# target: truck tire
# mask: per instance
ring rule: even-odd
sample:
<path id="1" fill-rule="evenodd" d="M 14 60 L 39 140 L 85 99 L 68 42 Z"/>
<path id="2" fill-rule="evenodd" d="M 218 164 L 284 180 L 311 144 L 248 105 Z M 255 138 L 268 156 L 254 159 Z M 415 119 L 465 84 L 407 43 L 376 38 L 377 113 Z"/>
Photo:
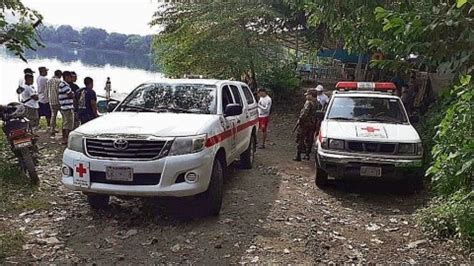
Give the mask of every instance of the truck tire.
<path id="1" fill-rule="evenodd" d="M 106 209 L 109 205 L 110 196 L 109 195 L 99 194 L 87 194 L 88 202 L 91 208 L 98 210 L 102 209 Z"/>
<path id="2" fill-rule="evenodd" d="M 223 193 L 223 188 L 224 172 L 222 162 L 219 158 L 215 158 L 213 165 L 210 182 L 207 191 L 206 191 L 200 195 L 200 202 L 203 215 L 215 216 L 219 215 L 222 203 Z"/>
<path id="3" fill-rule="evenodd" d="M 316 160 L 316 165 L 315 163 L 316 169 L 315 182 L 317 187 L 322 188 L 324 188 L 328 186 L 328 174 L 323 169 L 319 167 L 319 163 L 317 159 Z"/>
<path id="4" fill-rule="evenodd" d="M 244 153 L 242 153 L 240 157 L 241 167 L 245 169 L 252 169 L 254 161 L 256 148 L 256 139 L 254 134 L 252 132 L 252 134 L 249 145 L 247 149 Z"/>
<path id="5" fill-rule="evenodd" d="M 328 186 L 328 175 L 325 171 L 320 168 L 317 168 L 315 180 L 316 186 L 318 186 L 320 188 L 324 188 Z"/>
<path id="6" fill-rule="evenodd" d="M 19 150 L 22 158 L 21 158 L 24 169 L 27 173 L 30 178 L 32 184 L 37 185 L 39 184 L 39 179 L 38 175 L 36 171 L 33 155 L 29 149 L 27 148 L 23 148 Z"/>

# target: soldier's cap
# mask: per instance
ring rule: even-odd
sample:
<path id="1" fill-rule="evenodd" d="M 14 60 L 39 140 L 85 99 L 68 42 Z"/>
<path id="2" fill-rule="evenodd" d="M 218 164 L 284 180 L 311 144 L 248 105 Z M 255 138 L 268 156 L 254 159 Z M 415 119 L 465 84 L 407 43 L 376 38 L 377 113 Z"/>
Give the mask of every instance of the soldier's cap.
<path id="1" fill-rule="evenodd" d="M 324 89 L 322 85 L 318 85 L 315 90 L 319 92 L 322 92 Z"/>
<path id="2" fill-rule="evenodd" d="M 316 95 L 317 92 L 315 88 L 311 88 L 307 89 L 307 90 L 305 94 L 305 96 L 308 95 L 312 95 L 312 96 Z"/>
<path id="3" fill-rule="evenodd" d="M 25 68 L 23 72 L 24 72 L 24 74 L 30 73 L 31 74 L 35 73 L 35 71 L 34 71 L 30 68 Z"/>
<path id="4" fill-rule="evenodd" d="M 24 78 L 26 79 L 28 77 L 34 77 L 32 73 L 25 73 Z"/>
<path id="5" fill-rule="evenodd" d="M 40 71 L 48 71 L 49 69 L 43 66 L 42 66 L 37 69 Z"/>

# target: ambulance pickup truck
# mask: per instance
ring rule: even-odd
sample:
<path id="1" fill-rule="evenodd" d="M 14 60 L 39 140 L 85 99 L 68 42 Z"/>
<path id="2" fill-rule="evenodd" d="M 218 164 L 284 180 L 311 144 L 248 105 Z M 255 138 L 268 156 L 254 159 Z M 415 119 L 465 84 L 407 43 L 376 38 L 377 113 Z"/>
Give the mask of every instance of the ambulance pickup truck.
<path id="1" fill-rule="evenodd" d="M 316 144 L 317 153 L 316 158 L 316 186 L 323 187 L 328 184 L 328 179 L 358 179 L 403 181 L 412 188 L 419 189 L 422 185 L 423 173 L 422 169 L 423 145 L 417 132 L 410 122 L 403 104 L 398 96 L 392 95 L 396 88 L 393 83 L 338 82 L 325 114 L 324 114 Z"/>
<path id="2" fill-rule="evenodd" d="M 197 203 L 203 214 L 210 215 L 219 215 L 223 194 L 223 182 L 227 166 L 239 159 L 242 167 L 251 168 L 253 163 L 258 129 L 258 116 L 257 103 L 248 86 L 241 82 L 220 80 L 188 79 L 164 79 L 159 81 L 145 83 L 137 87 L 121 102 L 112 107 L 113 111 L 81 126 L 70 134 L 67 147 L 64 152 L 62 170 L 62 183 L 69 189 L 82 191 L 88 198 L 91 208 L 102 208 L 108 205 L 110 195 L 121 196 L 152 197 L 189 197 Z"/>

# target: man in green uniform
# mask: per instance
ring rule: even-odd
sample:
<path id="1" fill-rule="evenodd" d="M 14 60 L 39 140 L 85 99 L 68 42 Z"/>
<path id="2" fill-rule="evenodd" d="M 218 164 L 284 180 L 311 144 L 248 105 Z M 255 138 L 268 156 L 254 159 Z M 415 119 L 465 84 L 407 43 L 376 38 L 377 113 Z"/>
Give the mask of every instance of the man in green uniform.
<path id="1" fill-rule="evenodd" d="M 308 89 L 306 93 L 305 92 L 306 100 L 304 106 L 300 112 L 299 120 L 298 120 L 296 132 L 297 153 L 295 161 L 301 161 L 301 154 L 305 153 L 304 159 L 309 160 L 314 140 L 314 134 L 316 127 L 317 122 L 316 113 L 319 109 L 317 99 L 317 91 L 314 89 Z"/>

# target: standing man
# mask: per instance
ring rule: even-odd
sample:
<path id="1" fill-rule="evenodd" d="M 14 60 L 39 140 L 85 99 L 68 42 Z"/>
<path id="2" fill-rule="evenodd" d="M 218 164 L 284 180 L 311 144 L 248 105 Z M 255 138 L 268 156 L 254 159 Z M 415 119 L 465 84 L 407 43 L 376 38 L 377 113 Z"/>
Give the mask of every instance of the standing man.
<path id="1" fill-rule="evenodd" d="M 77 94 L 78 93 L 80 89 L 78 85 L 75 83 L 77 80 L 77 74 L 73 71 L 71 71 L 71 81 L 72 82 L 68 83 L 71 88 L 73 92 L 76 97 L 74 97 L 74 128 L 77 128 L 80 124 L 78 109 Z"/>
<path id="2" fill-rule="evenodd" d="M 258 90 L 259 100 L 258 104 L 259 124 L 259 128 L 262 133 L 262 143 L 260 147 L 258 147 L 264 150 L 267 137 L 267 132 L 269 121 L 270 112 L 272 104 L 272 100 L 265 89 L 262 88 Z"/>
<path id="3" fill-rule="evenodd" d="M 69 84 L 72 80 L 71 72 L 67 71 L 63 71 L 63 80 L 59 85 L 59 93 L 58 95 L 60 107 L 60 111 L 63 119 L 62 128 L 62 144 L 66 145 L 68 140 L 69 133 L 74 129 L 74 94 Z"/>
<path id="4" fill-rule="evenodd" d="M 39 106 L 38 101 L 39 97 L 37 92 L 33 85 L 34 79 L 33 74 L 27 73 L 25 76 L 25 83 L 22 87 L 23 91 L 21 94 L 21 103 L 25 106 L 26 112 L 25 116 L 29 121 L 30 125 L 32 129 L 36 129 L 38 125 L 39 120 L 38 113 Z"/>
<path id="5" fill-rule="evenodd" d="M 95 91 L 93 89 L 93 79 L 87 76 L 84 80 L 85 88 L 82 88 L 79 92 L 78 100 L 79 112 L 79 116 L 81 124 L 87 123 L 89 121 L 97 117 L 98 117 L 97 104 L 97 99 Z"/>
<path id="6" fill-rule="evenodd" d="M 55 136 L 55 135 L 57 131 L 56 130 L 57 116 L 60 109 L 59 98 L 58 96 L 59 92 L 59 84 L 61 83 L 61 79 L 62 73 L 60 70 L 56 70 L 53 77 L 47 81 L 46 86 L 47 96 L 49 101 L 51 112 L 51 124 L 50 132 L 51 136 Z"/>
<path id="7" fill-rule="evenodd" d="M 320 106 L 321 110 L 323 110 L 325 106 L 329 103 L 329 97 L 324 93 L 324 89 L 322 85 L 318 85 L 316 88 L 317 96 L 317 100 Z"/>
<path id="8" fill-rule="evenodd" d="M 47 75 L 49 70 L 45 67 L 39 67 L 38 69 L 40 74 L 37 79 L 37 85 L 39 100 L 39 118 L 40 120 L 43 115 L 45 118 L 47 123 L 48 131 L 50 130 L 51 115 L 51 111 L 49 103 L 48 95 L 47 91 L 46 86 L 48 80 Z"/>
<path id="9" fill-rule="evenodd" d="M 305 92 L 306 100 L 304 106 L 301 110 L 297 125 L 297 134 L 296 138 L 297 148 L 297 153 L 294 161 L 301 161 L 301 154 L 305 153 L 304 160 L 309 160 L 314 139 L 314 135 L 317 121 L 316 113 L 319 107 L 318 106 L 317 97 L 318 95 L 316 89 L 308 89 L 306 93 Z"/>

